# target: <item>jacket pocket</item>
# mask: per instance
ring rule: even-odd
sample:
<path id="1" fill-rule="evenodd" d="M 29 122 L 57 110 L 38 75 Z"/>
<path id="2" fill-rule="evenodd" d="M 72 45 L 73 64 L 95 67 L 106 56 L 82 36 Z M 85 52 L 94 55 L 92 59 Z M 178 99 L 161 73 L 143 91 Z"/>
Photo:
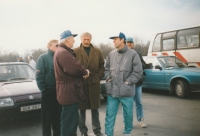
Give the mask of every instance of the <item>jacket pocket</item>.
<path id="1" fill-rule="evenodd" d="M 73 93 L 74 97 L 78 100 L 80 100 L 84 98 L 84 94 L 83 85 L 76 83 L 74 85 L 74 89 Z"/>
<path id="2" fill-rule="evenodd" d="M 100 79 L 97 74 L 94 74 L 92 77 L 92 83 L 95 83 L 93 84 L 98 83 L 99 84 L 100 83 Z"/>
<path id="3" fill-rule="evenodd" d="M 106 82 L 105 84 L 106 94 L 110 95 L 112 91 L 112 82 Z"/>
<path id="4" fill-rule="evenodd" d="M 120 89 L 120 97 L 132 97 L 134 95 L 134 91 L 131 86 L 124 83 L 122 83 Z"/>

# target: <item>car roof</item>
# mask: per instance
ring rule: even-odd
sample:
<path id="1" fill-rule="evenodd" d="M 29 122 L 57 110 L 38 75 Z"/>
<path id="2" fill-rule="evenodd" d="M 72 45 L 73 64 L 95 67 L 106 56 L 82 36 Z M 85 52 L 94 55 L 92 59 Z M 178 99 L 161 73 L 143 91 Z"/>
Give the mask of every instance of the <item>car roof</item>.
<path id="1" fill-rule="evenodd" d="M 18 64 L 22 64 L 25 65 L 23 64 L 27 65 L 29 63 L 23 62 L 0 62 L 0 66 L 3 65 L 11 65 Z"/>

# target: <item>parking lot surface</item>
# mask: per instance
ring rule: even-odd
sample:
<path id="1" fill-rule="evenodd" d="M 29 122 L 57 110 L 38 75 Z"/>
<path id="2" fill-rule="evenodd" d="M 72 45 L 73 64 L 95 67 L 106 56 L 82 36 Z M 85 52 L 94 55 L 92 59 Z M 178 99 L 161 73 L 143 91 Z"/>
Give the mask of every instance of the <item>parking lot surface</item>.
<path id="1" fill-rule="evenodd" d="M 147 90 L 143 92 L 143 101 L 145 122 L 147 123 L 148 127 L 146 128 L 140 128 L 137 124 L 136 116 L 134 107 L 134 126 L 133 130 L 131 134 L 133 136 L 200 136 L 200 93 L 193 93 L 189 99 L 179 99 L 174 96 L 168 95 L 168 93 L 161 91 L 147 91 Z M 0 125 L 0 136 L 42 136 L 41 122 L 39 116 L 31 116 L 31 117 L 7 122 Z M 121 105 L 120 105 L 115 125 L 114 136 L 123 136 L 122 131 L 123 133 L 123 129 L 122 114 Z M 105 133 L 104 128 L 106 108 L 106 101 L 102 98 L 101 102 L 101 106 L 99 110 L 102 130 L 102 133 Z M 91 119 L 91 114 L 89 109 L 87 112 L 87 121 L 86 123 L 88 127 L 90 136 L 93 136 L 92 130 Z M 77 132 L 78 136 L 81 135 L 78 128 Z"/>

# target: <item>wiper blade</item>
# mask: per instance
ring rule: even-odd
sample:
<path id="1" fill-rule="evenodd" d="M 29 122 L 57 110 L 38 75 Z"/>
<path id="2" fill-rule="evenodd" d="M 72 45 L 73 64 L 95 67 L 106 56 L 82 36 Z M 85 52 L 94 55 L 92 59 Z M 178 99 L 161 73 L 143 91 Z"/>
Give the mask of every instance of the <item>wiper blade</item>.
<path id="1" fill-rule="evenodd" d="M 167 68 L 173 68 L 175 66 L 166 66 L 168 67 L 164 67 Z"/>
<path id="2" fill-rule="evenodd" d="M 33 79 L 31 78 L 13 78 L 11 79 L 9 80 L 22 80 Z"/>
<path id="3" fill-rule="evenodd" d="M 0 80 L 0 82 L 9 81 L 11 80 Z"/>

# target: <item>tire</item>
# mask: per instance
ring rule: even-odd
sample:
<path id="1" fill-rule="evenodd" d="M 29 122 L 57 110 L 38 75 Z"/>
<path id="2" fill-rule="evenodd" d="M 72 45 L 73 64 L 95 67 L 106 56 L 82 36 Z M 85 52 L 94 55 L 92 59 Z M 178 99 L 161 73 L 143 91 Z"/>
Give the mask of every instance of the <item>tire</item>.
<path id="1" fill-rule="evenodd" d="M 188 97 L 189 95 L 189 87 L 187 82 L 183 80 L 177 80 L 174 85 L 174 91 L 176 95 L 178 98 L 182 98 L 183 99 Z"/>

